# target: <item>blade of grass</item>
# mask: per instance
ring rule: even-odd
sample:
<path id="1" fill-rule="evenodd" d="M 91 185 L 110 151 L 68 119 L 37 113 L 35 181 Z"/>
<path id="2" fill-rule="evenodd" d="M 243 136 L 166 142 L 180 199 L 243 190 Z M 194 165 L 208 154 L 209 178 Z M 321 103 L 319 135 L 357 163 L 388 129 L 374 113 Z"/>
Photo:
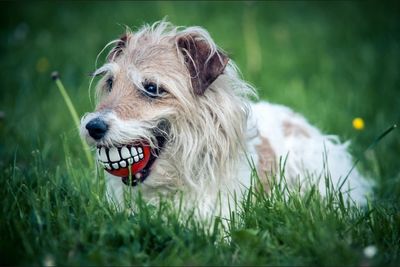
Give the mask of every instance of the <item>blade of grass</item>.
<path id="1" fill-rule="evenodd" d="M 391 126 L 378 136 L 367 148 L 364 152 L 365 155 L 365 152 L 372 149 L 385 137 L 391 132 L 398 127 L 396 126 L 398 125 L 394 124 Z M 344 179 L 339 188 L 339 192 L 347 180 L 349 176 L 356 166 L 361 159 L 361 157 L 359 157 L 355 162 Z"/>
<path id="2" fill-rule="evenodd" d="M 74 122 L 76 129 L 79 129 L 80 123 L 80 121 L 78 115 L 74 106 L 66 90 L 61 81 L 57 72 L 53 72 L 52 74 L 52 78 L 55 82 L 67 106 Z M 93 168 L 93 161 L 92 157 L 90 153 L 90 149 L 86 142 L 81 138 L 80 138 L 82 145 L 84 151 L 90 168 Z"/>

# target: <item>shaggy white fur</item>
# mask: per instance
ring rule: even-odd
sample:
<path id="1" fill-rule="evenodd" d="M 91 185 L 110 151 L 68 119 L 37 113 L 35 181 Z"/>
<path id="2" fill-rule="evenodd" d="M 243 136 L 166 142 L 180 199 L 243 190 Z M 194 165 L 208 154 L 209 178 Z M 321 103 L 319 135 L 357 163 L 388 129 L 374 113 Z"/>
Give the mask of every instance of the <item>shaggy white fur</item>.
<path id="1" fill-rule="evenodd" d="M 360 175 L 356 168 L 352 171 L 346 181 L 344 180 L 347 176 L 352 168 L 353 162 L 352 158 L 348 151 L 349 142 L 341 143 L 338 137 L 333 135 L 324 135 L 316 128 L 309 124 L 305 118 L 284 106 L 263 102 L 252 105 L 253 115 L 256 121 L 261 136 L 268 138 L 272 147 L 276 154 L 285 157 L 287 154 L 287 160 L 285 166 L 285 174 L 289 181 L 293 184 L 297 182 L 304 183 L 304 190 L 312 183 L 317 184 L 323 196 L 326 192 L 325 176 L 330 176 L 332 184 L 337 190 L 344 181 L 345 185 L 341 188 L 346 197 L 350 196 L 357 203 L 362 204 L 366 202 L 365 195 L 370 189 L 371 184 Z M 293 127 L 301 127 L 299 132 L 285 133 L 289 124 Z M 265 114 L 274 114 L 273 117 Z M 315 178 L 310 180 L 304 178 Z"/>
<path id="2" fill-rule="evenodd" d="M 150 26 L 146 25 L 135 32 L 128 30 L 122 38 L 108 43 L 116 45 L 108 55 L 108 62 L 94 73 L 104 75 L 97 88 L 99 99 L 96 111 L 84 116 L 81 123 L 81 134 L 91 144 L 100 147 L 120 147 L 140 140 L 150 144 L 153 149 L 159 145 L 154 135 L 160 121 L 168 121 L 169 130 L 159 129 L 165 132 L 166 142 L 149 170 L 150 174 L 143 182 L 132 188 L 122 183 L 120 177 L 107 174 L 107 193 L 110 200 L 123 207 L 125 193 L 136 194 L 139 190 L 148 201 L 157 202 L 160 195 L 178 196 L 177 192 L 183 192 L 183 203 L 186 208 L 195 208 L 199 217 L 205 219 L 217 214 L 227 216 L 235 195 L 238 200 L 251 184 L 251 160 L 255 163 L 261 179 L 266 179 L 265 171 L 279 174 L 279 157 L 287 158 L 285 174 L 290 184 L 302 184 L 303 190 L 311 184 L 318 184 L 321 194 L 325 193 L 325 180 L 320 178 L 329 169 L 333 184 L 337 189 L 351 168 L 353 163 L 347 148 L 349 143 L 341 144 L 336 136 L 325 136 L 303 118 L 286 107 L 265 102 L 251 103 L 248 97 L 255 94 L 254 89 L 240 78 L 235 64 L 231 60 L 225 65 L 227 58 L 210 37 L 207 31 L 199 27 L 179 28 L 163 21 Z M 364 196 L 371 187 L 355 169 L 350 175 L 342 191 L 360 204 L 365 202 Z M 85 127 L 96 117 L 108 124 L 108 130 L 101 139 L 94 139 Z M 196 79 L 201 79 L 203 73 L 221 69 L 221 63 L 224 71 L 213 75 L 215 79 L 202 90 L 195 90 Z M 151 99 L 143 96 L 146 92 L 144 86 L 149 80 L 166 90 Z M 201 59 L 203 51 L 207 50 L 206 59 Z M 190 71 L 190 66 L 194 66 L 195 76 Z M 193 54 L 193 49 L 203 50 Z M 303 177 L 314 177 L 313 181 Z M 198 62 L 208 67 L 203 68 Z M 176 197 L 177 203 L 181 197 Z"/>

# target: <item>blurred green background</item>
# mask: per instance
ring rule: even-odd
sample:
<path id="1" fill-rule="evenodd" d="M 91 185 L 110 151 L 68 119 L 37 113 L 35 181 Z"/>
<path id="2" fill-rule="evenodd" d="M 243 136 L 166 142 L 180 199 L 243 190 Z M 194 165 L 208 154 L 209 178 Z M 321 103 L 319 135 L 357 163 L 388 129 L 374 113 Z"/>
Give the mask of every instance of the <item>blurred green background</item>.
<path id="1" fill-rule="evenodd" d="M 227 51 L 242 71 L 244 78 L 257 88 L 262 99 L 287 105 L 306 116 L 310 121 L 327 133 L 339 135 L 344 140 L 351 139 L 356 157 L 361 157 L 364 149 L 386 128 L 399 121 L 400 107 L 400 38 L 399 5 L 392 3 L 378 4 L 374 2 L 241 2 L 237 1 L 229 2 L 184 2 L 68 2 L 0 3 L 1 10 L 0 23 L 1 53 L 0 66 L 1 76 L 0 101 L 0 169 L 6 168 L 17 150 L 18 163 L 23 166 L 31 161 L 31 152 L 37 149 L 50 158 L 49 167 L 59 164 L 63 159 L 61 144 L 62 136 L 66 137 L 73 153 L 80 156 L 81 150 L 76 131 L 62 98 L 50 78 L 50 73 L 57 69 L 80 115 L 92 109 L 88 94 L 89 74 L 93 70 L 96 56 L 107 42 L 119 36 L 127 25 L 134 29 L 145 23 L 152 23 L 165 17 L 176 25 L 199 25 L 207 29 L 218 44 Z M 388 179 L 399 175 L 398 155 L 400 150 L 400 134 L 396 131 L 381 142 L 369 157 L 365 169 Z M 365 120 L 365 129 L 357 132 L 352 126 L 352 119 L 359 116 Z"/>
<path id="2" fill-rule="evenodd" d="M 355 157 L 361 157 L 366 147 L 386 128 L 400 120 L 400 37 L 399 6 L 395 4 L 378 4 L 371 2 L 208 2 L 164 2 L 67 2 L 1 3 L 1 51 L 0 68 L 1 74 L 0 105 L 1 114 L 0 129 L 0 169 L 7 167 L 15 156 L 20 167 L 28 166 L 34 150 L 40 150 L 48 161 L 49 168 L 63 163 L 62 138 L 66 138 L 73 154 L 83 158 L 78 136 L 62 98 L 50 78 L 52 70 L 58 70 L 80 115 L 91 110 L 94 104 L 89 101 L 89 73 L 94 70 L 95 58 L 106 43 L 123 33 L 125 25 L 136 28 L 145 23 L 152 23 L 165 17 L 176 25 L 199 25 L 207 29 L 218 44 L 227 51 L 242 71 L 243 77 L 258 89 L 261 99 L 284 104 L 303 114 L 313 123 L 327 133 L 339 135 L 344 140 L 352 140 Z M 399 164 L 400 138 L 397 130 L 382 141 L 373 152 L 368 154 L 363 167 L 370 175 L 389 183 L 399 176 Z M 352 126 L 352 119 L 359 116 L 365 120 L 365 129 L 357 132 Z"/>
<path id="3" fill-rule="evenodd" d="M 0 179 L 4 187 L 6 205 L 0 219 L 1 233 L 8 236 L 0 246 L 7 249 L 4 255 L 21 246 L 17 232 L 24 230 L 14 226 L 19 219 L 29 215 L 32 206 L 51 202 L 44 198 L 40 200 L 34 198 L 47 187 L 47 177 L 57 176 L 61 179 L 82 178 L 69 170 L 86 163 L 77 132 L 63 99 L 49 76 L 54 69 L 58 71 L 80 115 L 92 110 L 94 105 L 89 99 L 89 74 L 94 70 L 96 57 L 105 44 L 121 35 L 126 25 L 134 29 L 145 23 L 152 23 L 165 17 L 174 24 L 186 26 L 198 25 L 206 28 L 214 39 L 238 65 L 245 79 L 257 88 L 261 99 L 286 105 L 301 113 L 326 133 L 339 135 L 342 140 L 352 140 L 351 150 L 355 157 L 363 159 L 359 165 L 363 172 L 377 181 L 376 199 L 388 204 L 388 218 L 399 218 L 398 209 L 400 194 L 400 169 L 399 164 L 400 138 L 398 129 L 386 137 L 372 150 L 364 154 L 366 149 L 380 133 L 400 120 L 400 5 L 395 2 L 315 2 L 284 1 L 280 2 L 199 1 L 153 2 L 0 2 L 0 168 Z M 382 244 L 393 247 L 388 239 L 399 240 L 391 226 L 395 223 L 382 217 L 387 227 L 375 232 L 378 239 L 386 234 Z M 352 120 L 360 116 L 366 124 L 363 130 L 353 129 Z M 58 205 L 80 207 L 80 199 L 75 197 Z M 74 188 L 70 194 L 74 196 L 87 194 L 91 189 Z M 22 239 L 32 243 L 35 230 L 25 228 L 27 235 Z M 75 231 L 60 237 L 60 243 L 75 238 Z M 15 183 L 9 182 L 11 174 L 17 169 L 19 178 Z M 88 214 L 69 216 L 67 208 L 65 218 L 87 218 Z M 28 196 L 22 200 L 7 192 Z M 398 246 L 388 252 L 387 258 L 392 257 L 391 251 L 398 251 Z M 21 261 L 16 253 L 11 262 Z M 48 245 L 58 251 L 58 246 Z M 89 177 L 89 171 L 81 176 Z M 86 232 L 91 233 L 89 224 Z M 17 168 L 11 168 L 14 161 Z M 28 184 L 23 191 L 22 184 Z M 26 249 L 19 252 L 24 255 Z"/>

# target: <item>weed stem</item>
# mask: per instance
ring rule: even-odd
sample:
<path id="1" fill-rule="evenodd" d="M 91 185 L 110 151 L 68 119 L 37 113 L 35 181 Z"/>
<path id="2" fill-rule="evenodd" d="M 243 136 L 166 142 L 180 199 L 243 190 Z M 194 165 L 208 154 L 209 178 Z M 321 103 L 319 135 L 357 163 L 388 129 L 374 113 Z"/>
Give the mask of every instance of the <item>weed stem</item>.
<path id="1" fill-rule="evenodd" d="M 68 108 L 73 120 L 75 124 L 76 129 L 79 129 L 80 125 L 80 123 L 78 115 L 74 106 L 66 90 L 61 81 L 57 72 L 52 72 L 52 77 L 56 84 Z M 92 157 L 90 153 L 90 149 L 86 142 L 80 137 L 81 143 L 82 141 L 82 146 L 86 156 L 88 162 L 91 169 L 93 166 L 93 161 Z"/>

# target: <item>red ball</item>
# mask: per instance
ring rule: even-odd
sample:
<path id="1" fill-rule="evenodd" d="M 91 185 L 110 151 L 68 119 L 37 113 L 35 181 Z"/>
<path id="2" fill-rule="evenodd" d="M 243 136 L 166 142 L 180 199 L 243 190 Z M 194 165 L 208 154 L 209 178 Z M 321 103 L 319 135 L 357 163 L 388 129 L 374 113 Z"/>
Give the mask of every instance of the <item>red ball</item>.
<path id="1" fill-rule="evenodd" d="M 131 165 L 124 168 L 121 168 L 117 170 L 110 170 L 106 169 L 106 171 L 115 176 L 124 177 L 128 177 L 129 175 L 129 169 L 130 167 L 131 175 L 133 176 L 137 173 L 144 169 L 145 167 L 148 163 L 150 159 L 150 157 L 151 149 L 149 145 L 141 147 L 143 148 L 143 153 L 144 157 L 138 162 L 134 163 Z"/>

